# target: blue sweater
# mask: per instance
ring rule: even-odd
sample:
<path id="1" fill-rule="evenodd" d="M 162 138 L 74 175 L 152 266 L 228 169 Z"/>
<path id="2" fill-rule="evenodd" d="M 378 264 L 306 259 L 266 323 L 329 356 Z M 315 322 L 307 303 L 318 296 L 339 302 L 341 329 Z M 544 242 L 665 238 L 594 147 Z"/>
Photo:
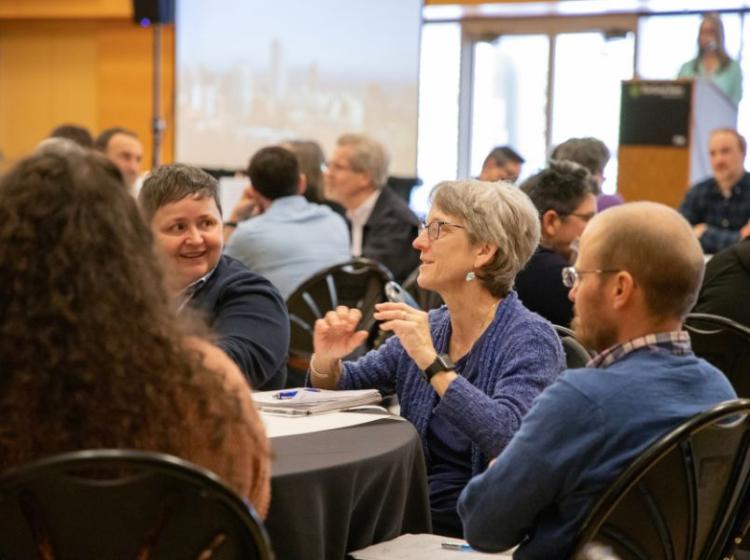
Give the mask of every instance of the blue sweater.
<path id="1" fill-rule="evenodd" d="M 520 425 L 533 400 L 555 377 L 564 367 L 563 348 L 550 324 L 524 307 L 512 291 L 498 307 L 494 319 L 469 352 L 456 365 L 456 371 L 464 375 L 453 381 L 441 400 L 429 383 L 422 379 L 417 366 L 403 348 L 397 337 L 390 337 L 384 345 L 354 362 L 346 362 L 339 384 L 340 389 L 378 388 L 385 394 L 398 393 L 402 416 L 412 422 L 420 435 L 428 467 L 431 463 L 430 448 L 426 434 L 432 414 L 439 415 L 471 439 L 472 474 L 477 474 L 505 447 Z M 429 313 L 433 342 L 438 353 L 448 353 L 451 330 L 448 309 L 444 306 Z M 473 378 L 470 383 L 464 376 Z"/>
<path id="2" fill-rule="evenodd" d="M 586 368 L 566 371 L 538 397 L 514 438 L 492 466 L 469 483 L 461 494 L 458 507 L 467 541 L 478 550 L 501 551 L 521 543 L 513 559 L 544 559 L 568 557 L 580 524 L 596 500 L 623 469 L 651 443 L 687 419 L 719 402 L 736 398 L 734 390 L 720 371 L 693 355 L 677 356 L 663 349 L 643 348 L 628 354 L 605 369 Z"/>

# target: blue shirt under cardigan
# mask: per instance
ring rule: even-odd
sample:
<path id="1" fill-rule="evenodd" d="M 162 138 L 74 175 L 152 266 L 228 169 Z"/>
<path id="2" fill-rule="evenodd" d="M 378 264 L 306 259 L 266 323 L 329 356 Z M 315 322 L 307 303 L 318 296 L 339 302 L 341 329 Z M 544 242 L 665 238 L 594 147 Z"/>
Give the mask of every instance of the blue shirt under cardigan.
<path id="1" fill-rule="evenodd" d="M 504 448 L 519 427 L 534 398 L 553 380 L 564 367 L 564 354 L 559 340 L 550 323 L 525 308 L 513 291 L 499 305 L 493 320 L 469 352 L 457 363 L 457 372 L 473 378 L 471 383 L 463 375 L 451 383 L 441 400 L 428 382 L 422 379 L 417 366 L 403 348 L 397 337 L 390 337 L 383 346 L 370 352 L 355 362 L 345 362 L 339 384 L 340 389 L 376 388 L 385 394 L 397 393 L 403 416 L 413 423 L 421 437 L 428 468 L 432 463 L 427 431 L 431 416 L 438 415 L 471 439 L 472 474 L 477 474 Z M 448 353 L 451 333 L 450 319 L 448 309 L 444 306 L 429 313 L 430 325 L 434 345 L 438 353 Z"/>
<path id="2" fill-rule="evenodd" d="M 521 543 L 512 557 L 517 560 L 543 560 L 568 557 L 580 524 L 596 500 L 621 471 L 652 442 L 694 415 L 720 402 L 735 398 L 735 393 L 725 376 L 718 370 L 693 354 L 678 356 L 662 349 L 639 348 L 603 369 L 584 368 L 566 371 L 539 396 L 514 438 L 492 466 L 468 484 L 461 495 L 458 505 L 467 541 L 479 550 L 500 551 Z"/>

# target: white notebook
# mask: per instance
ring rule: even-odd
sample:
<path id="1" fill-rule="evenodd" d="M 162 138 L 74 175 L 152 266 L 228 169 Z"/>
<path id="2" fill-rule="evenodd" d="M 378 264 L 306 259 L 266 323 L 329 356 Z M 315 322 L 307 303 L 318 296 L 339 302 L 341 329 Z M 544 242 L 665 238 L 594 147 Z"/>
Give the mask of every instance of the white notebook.
<path id="1" fill-rule="evenodd" d="M 295 388 L 282 390 L 258 392 L 253 393 L 253 398 L 256 407 L 265 413 L 295 416 L 342 410 L 363 405 L 376 404 L 382 402 L 382 397 L 379 391 L 372 389 L 343 391 L 308 388 Z"/>

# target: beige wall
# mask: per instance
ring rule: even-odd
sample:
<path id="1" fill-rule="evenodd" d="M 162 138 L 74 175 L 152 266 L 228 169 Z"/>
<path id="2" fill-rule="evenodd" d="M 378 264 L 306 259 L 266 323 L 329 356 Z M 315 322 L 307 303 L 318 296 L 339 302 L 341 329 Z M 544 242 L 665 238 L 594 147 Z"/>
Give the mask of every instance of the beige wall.
<path id="1" fill-rule="evenodd" d="M 135 130 L 144 142 L 146 165 L 150 167 L 152 98 L 151 88 L 153 31 L 139 27 L 131 21 L 132 3 L 128 0 L 0 0 L 0 156 L 0 169 L 27 153 L 59 123 L 72 122 L 86 126 L 95 134 L 107 127 L 121 125 Z M 167 130 L 161 150 L 162 161 L 171 161 L 173 157 L 174 95 L 174 31 L 172 26 L 165 26 L 163 34 L 162 113 L 167 122 Z"/>

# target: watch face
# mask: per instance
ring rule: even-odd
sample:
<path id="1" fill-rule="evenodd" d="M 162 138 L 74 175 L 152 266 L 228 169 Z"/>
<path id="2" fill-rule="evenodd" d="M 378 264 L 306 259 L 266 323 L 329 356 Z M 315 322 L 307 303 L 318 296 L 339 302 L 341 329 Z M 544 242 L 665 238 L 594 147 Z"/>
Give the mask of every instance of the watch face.
<path id="1" fill-rule="evenodd" d="M 441 371 L 448 371 L 453 370 L 455 366 L 451 359 L 449 355 L 445 354 L 438 354 L 436 361 L 440 361 Z"/>
<path id="2" fill-rule="evenodd" d="M 425 378 L 428 380 L 438 373 L 453 370 L 455 367 L 450 357 L 446 354 L 439 354 L 431 365 L 425 369 L 423 373 Z"/>

